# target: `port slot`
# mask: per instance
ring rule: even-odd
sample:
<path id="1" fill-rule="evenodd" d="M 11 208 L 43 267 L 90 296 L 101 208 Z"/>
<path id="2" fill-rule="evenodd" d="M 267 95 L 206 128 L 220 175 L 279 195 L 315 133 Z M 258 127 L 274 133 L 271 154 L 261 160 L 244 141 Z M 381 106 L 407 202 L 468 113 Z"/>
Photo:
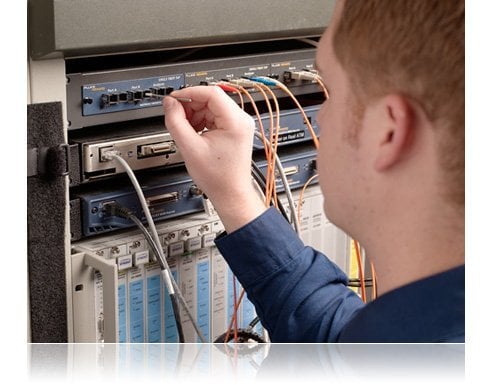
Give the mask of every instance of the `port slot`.
<path id="1" fill-rule="evenodd" d="M 127 103 L 128 101 L 128 93 L 126 92 L 124 92 L 119 94 L 119 102 L 122 103 Z"/>
<path id="2" fill-rule="evenodd" d="M 114 200 L 109 200 L 111 201 L 106 201 L 102 203 L 102 212 L 104 215 L 105 216 L 114 216 L 113 207 L 116 203 L 116 201 Z"/>
<path id="3" fill-rule="evenodd" d="M 293 82 L 292 73 L 289 71 L 284 71 L 283 75 L 283 79 L 284 83 L 290 83 L 292 80 Z"/>
<path id="4" fill-rule="evenodd" d="M 131 99 L 135 102 L 141 101 L 142 100 L 144 96 L 143 97 L 143 92 L 141 91 L 134 91 L 133 95 L 133 99 Z"/>
<path id="5" fill-rule="evenodd" d="M 109 105 L 109 95 L 107 94 L 102 94 L 100 98 L 100 108 L 102 108 L 102 109 Z"/>
<path id="6" fill-rule="evenodd" d="M 110 152 L 114 151 L 114 146 L 106 146 L 108 147 L 103 147 L 99 148 L 99 156 L 100 162 L 108 162 L 112 160 L 108 158 L 107 159 L 106 153 L 110 151 Z"/>
<path id="7" fill-rule="evenodd" d="M 117 94 L 109 94 L 109 103 L 110 105 L 114 105 L 119 103 L 119 95 Z"/>
<path id="8" fill-rule="evenodd" d="M 85 172 L 84 175 L 86 179 L 94 179 L 105 176 L 115 174 L 117 170 L 115 169 L 117 168 L 108 168 L 110 169 L 106 169 L 89 172 Z"/>
<path id="9" fill-rule="evenodd" d="M 283 170 L 285 176 L 290 176 L 295 174 L 298 173 L 299 169 L 299 166 L 295 165 L 296 166 L 285 167 Z"/>
<path id="10" fill-rule="evenodd" d="M 309 163 L 309 166 L 311 170 L 316 171 L 317 171 L 317 161 L 316 159 L 312 159 Z"/>
<path id="11" fill-rule="evenodd" d="M 171 192 L 173 193 L 168 193 L 146 198 L 147 203 L 149 207 L 149 208 L 163 204 L 165 204 L 178 201 L 179 197 L 179 193 L 177 192 Z"/>
<path id="12" fill-rule="evenodd" d="M 176 145 L 174 141 L 167 141 L 165 142 L 161 142 L 142 145 L 137 146 L 137 158 L 140 159 L 157 156 L 172 154 L 176 152 Z"/>

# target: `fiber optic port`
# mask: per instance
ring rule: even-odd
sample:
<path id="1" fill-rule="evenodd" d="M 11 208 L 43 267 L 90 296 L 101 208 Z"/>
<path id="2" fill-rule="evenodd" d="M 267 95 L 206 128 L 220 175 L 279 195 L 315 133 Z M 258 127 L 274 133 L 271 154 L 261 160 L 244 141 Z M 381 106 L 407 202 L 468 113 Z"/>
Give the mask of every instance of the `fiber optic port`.
<path id="1" fill-rule="evenodd" d="M 292 81 L 293 80 L 291 74 L 291 72 L 289 71 L 285 71 L 283 74 L 283 81 L 286 83 L 288 83 Z"/>
<path id="2" fill-rule="evenodd" d="M 127 92 L 123 92 L 118 95 L 119 101 L 120 103 L 124 103 L 128 102 L 128 94 Z"/>
<path id="3" fill-rule="evenodd" d="M 117 94 L 102 94 L 100 98 L 100 107 L 103 108 L 107 107 L 108 106 L 116 105 L 119 101 L 119 95 Z"/>
<path id="4" fill-rule="evenodd" d="M 168 193 L 146 198 L 147 203 L 149 208 L 152 208 L 156 206 L 169 203 L 178 201 L 179 197 L 179 193 L 177 192 L 170 192 L 172 193 Z"/>
<path id="5" fill-rule="evenodd" d="M 132 101 L 136 103 L 142 100 L 143 98 L 143 92 L 141 91 L 134 91 L 132 95 Z"/>
<path id="6" fill-rule="evenodd" d="M 165 93 L 165 88 L 155 87 L 151 87 L 148 92 L 146 89 L 144 92 L 144 97 L 154 98 L 158 99 L 158 95 L 164 95 Z"/>
<path id="7" fill-rule="evenodd" d="M 118 103 L 119 101 L 119 94 L 111 94 L 107 95 L 109 96 L 109 103 L 110 105 L 114 105 Z"/>
<path id="8" fill-rule="evenodd" d="M 157 156 L 166 155 L 176 153 L 176 145 L 174 141 L 168 141 L 164 142 L 154 143 L 142 145 L 137 146 L 137 158 L 140 159 Z"/>
<path id="9" fill-rule="evenodd" d="M 126 92 L 127 98 L 127 102 L 130 103 L 137 103 L 143 99 L 143 92 L 141 91 L 128 91 Z"/>

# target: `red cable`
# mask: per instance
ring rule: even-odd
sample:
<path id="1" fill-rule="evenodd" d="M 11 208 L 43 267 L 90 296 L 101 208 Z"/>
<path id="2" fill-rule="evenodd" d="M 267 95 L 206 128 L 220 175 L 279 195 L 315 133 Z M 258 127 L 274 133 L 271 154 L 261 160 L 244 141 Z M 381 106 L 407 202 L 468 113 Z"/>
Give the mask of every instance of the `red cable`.
<path id="1" fill-rule="evenodd" d="M 236 88 L 226 84 L 218 83 L 217 86 L 221 88 L 223 90 L 227 92 L 238 92 L 240 91 Z"/>

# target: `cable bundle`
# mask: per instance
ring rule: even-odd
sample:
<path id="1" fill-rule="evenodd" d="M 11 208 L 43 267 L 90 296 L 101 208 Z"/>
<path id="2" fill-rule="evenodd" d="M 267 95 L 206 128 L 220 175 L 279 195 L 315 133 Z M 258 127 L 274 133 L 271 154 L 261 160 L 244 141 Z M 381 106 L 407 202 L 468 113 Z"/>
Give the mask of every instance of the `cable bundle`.
<path id="1" fill-rule="evenodd" d="M 280 127 L 280 107 L 276 96 L 271 87 L 277 87 L 285 92 L 295 103 L 303 116 L 316 147 L 318 150 L 319 143 L 314 131 L 303 109 L 298 101 L 283 83 L 267 77 L 255 77 L 257 78 L 232 80 L 228 82 L 219 82 L 214 84 L 224 90 L 239 95 L 240 105 L 244 109 L 243 94 L 247 97 L 255 113 L 259 130 L 255 134 L 263 143 L 265 156 L 268 164 L 266 177 L 253 161 L 251 175 L 263 192 L 266 207 L 273 205 L 278 208 L 281 212 L 294 227 L 299 236 L 300 234 L 299 222 L 301 216 L 296 212 L 290 187 L 278 155 L 278 142 Z M 160 265 L 163 278 L 171 299 L 180 341 L 184 343 L 184 339 L 178 302 L 182 304 L 190 319 L 201 341 L 206 342 L 182 295 L 180 290 L 173 277 L 169 272 L 170 270 L 151 215 L 141 188 L 133 172 L 123 158 L 116 153 L 110 151 L 104 154 L 107 159 L 113 159 L 120 163 L 126 171 L 136 191 L 148 223 L 150 231 L 146 229 L 142 223 L 130 210 L 116 205 L 112 205 L 106 208 L 112 210 L 113 214 L 132 220 L 143 233 Z M 231 332 L 233 333 L 233 340 L 237 341 L 245 335 L 253 334 L 249 328 L 244 330 L 237 327 L 237 312 L 244 296 L 244 290 L 241 291 L 237 300 L 237 279 L 233 276 L 234 300 L 234 309 L 231 321 L 223 341 L 228 342 Z M 266 136 L 259 110 L 251 94 L 246 88 L 252 88 L 260 92 L 269 111 L 270 123 L 268 136 Z M 290 220 L 277 196 L 276 181 L 276 174 L 280 175 L 289 204 L 291 218 Z M 315 174 L 304 186 L 300 195 L 298 210 L 300 211 L 304 191 L 316 176 Z M 258 322 L 254 320 L 252 327 Z M 320 82 L 323 87 L 326 93 L 325 86 Z"/>
<path id="2" fill-rule="evenodd" d="M 147 220 L 151 233 L 149 233 L 140 221 L 128 209 L 119 207 L 114 207 L 114 213 L 118 213 L 118 215 L 123 215 L 132 220 L 142 231 L 160 264 L 162 276 L 172 303 L 175 318 L 179 335 L 180 342 L 184 342 L 184 338 L 178 304 L 181 303 L 201 341 L 205 343 L 206 340 L 196 322 L 173 276 L 169 273 L 170 269 L 158 235 L 157 231 L 142 190 L 131 168 L 124 159 L 114 152 L 108 152 L 104 154 L 109 159 L 113 159 L 120 163 L 127 173 L 135 189 Z"/>

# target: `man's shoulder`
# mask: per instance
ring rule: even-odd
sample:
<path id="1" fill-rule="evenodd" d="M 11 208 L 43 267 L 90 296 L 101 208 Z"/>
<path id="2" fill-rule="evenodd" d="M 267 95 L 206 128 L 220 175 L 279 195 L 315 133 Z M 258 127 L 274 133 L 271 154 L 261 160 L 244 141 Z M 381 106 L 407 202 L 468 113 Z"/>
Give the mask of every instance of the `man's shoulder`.
<path id="1" fill-rule="evenodd" d="M 340 335 L 339 342 L 464 342 L 465 322 L 465 269 L 463 265 L 452 269 L 411 283 L 386 293 L 360 310 L 352 320 L 345 326 Z"/>

